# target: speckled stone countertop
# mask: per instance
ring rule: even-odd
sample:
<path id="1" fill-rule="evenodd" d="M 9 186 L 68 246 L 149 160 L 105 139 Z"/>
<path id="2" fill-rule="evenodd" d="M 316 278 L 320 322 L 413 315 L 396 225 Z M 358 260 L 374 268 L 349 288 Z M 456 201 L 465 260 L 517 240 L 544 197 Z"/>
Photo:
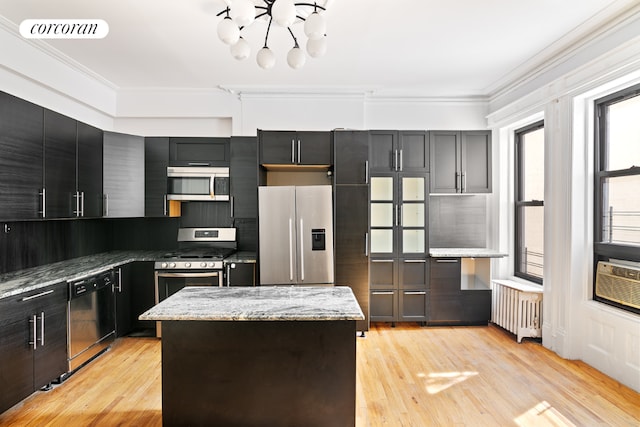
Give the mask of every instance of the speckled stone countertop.
<path id="1" fill-rule="evenodd" d="M 114 251 L 76 258 L 32 268 L 21 270 L 0 275 L 0 299 L 39 289 L 61 282 L 70 281 L 95 274 L 135 261 L 153 261 L 167 252 L 165 249 L 161 251 Z"/>
<path id="2" fill-rule="evenodd" d="M 434 258 L 443 257 L 470 258 L 498 258 L 507 256 L 508 255 L 491 249 L 483 248 L 429 248 L 429 255 Z"/>
<path id="3" fill-rule="evenodd" d="M 256 252 L 244 251 L 240 251 L 231 255 L 224 260 L 224 264 L 233 263 L 256 263 Z"/>
<path id="4" fill-rule="evenodd" d="M 363 320 L 364 316 L 350 288 L 345 286 L 328 287 L 314 286 L 265 286 L 261 287 L 230 287 L 226 288 L 206 287 L 185 287 L 138 317 L 142 320 L 170 321 L 175 320 L 220 321 L 312 321 Z"/>

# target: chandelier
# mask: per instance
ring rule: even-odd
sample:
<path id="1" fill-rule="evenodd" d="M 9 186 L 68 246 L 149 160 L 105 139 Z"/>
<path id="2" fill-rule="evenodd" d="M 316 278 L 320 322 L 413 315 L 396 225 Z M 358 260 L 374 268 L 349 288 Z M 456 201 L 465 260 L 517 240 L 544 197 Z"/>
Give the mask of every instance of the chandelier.
<path id="1" fill-rule="evenodd" d="M 225 0 L 227 7 L 216 15 L 225 17 L 218 23 L 217 34 L 221 41 L 230 46 L 231 55 L 238 60 L 243 60 L 249 57 L 251 53 L 250 45 L 242 36 L 243 30 L 253 24 L 255 20 L 267 21 L 267 26 L 264 41 L 264 46 L 257 52 L 256 59 L 259 66 L 264 69 L 270 69 L 275 65 L 276 59 L 275 55 L 268 45 L 270 31 L 273 25 L 287 29 L 292 38 L 293 46 L 287 55 L 287 64 L 294 69 L 299 69 L 306 63 L 306 57 L 304 51 L 299 47 L 298 39 L 291 28 L 296 24 L 304 22 L 304 33 L 307 37 L 306 48 L 308 55 L 314 58 L 323 56 L 326 51 L 326 23 L 322 14 L 325 10 L 327 0 L 314 1 L 313 3 L 297 2 L 293 0 Z"/>

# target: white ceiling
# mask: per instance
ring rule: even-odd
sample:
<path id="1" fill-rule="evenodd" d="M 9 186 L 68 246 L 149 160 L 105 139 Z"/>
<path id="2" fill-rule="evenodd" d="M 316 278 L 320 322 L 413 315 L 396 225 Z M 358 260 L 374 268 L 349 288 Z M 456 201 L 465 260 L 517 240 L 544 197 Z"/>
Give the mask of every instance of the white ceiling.
<path id="1" fill-rule="evenodd" d="M 48 40 L 49 45 L 118 88 L 214 88 L 272 90 L 294 89 L 371 91 L 377 94 L 435 96 L 488 96 L 505 84 L 591 33 L 633 0 L 332 0 L 327 11 L 329 49 L 325 56 L 317 59 L 309 58 L 302 70 L 291 70 L 286 63 L 286 54 L 292 44 L 290 36 L 281 28 L 272 28 L 269 44 L 279 61 L 272 70 L 263 70 L 255 63 L 255 53 L 262 44 L 266 24 L 255 22 L 244 37 L 252 46 L 252 57 L 242 62 L 234 60 L 216 34 L 217 14 L 225 5 L 221 0 L 0 0 L 0 15 L 17 26 L 26 18 L 85 18 L 104 19 L 109 25 L 109 36 L 100 40 Z M 293 30 L 302 39 L 302 28 Z"/>

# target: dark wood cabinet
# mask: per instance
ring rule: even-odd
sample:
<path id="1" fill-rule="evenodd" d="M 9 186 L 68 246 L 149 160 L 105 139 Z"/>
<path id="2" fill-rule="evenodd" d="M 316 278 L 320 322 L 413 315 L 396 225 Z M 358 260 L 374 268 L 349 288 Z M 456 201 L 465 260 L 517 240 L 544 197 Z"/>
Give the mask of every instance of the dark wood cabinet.
<path id="1" fill-rule="evenodd" d="M 468 290 L 462 287 L 463 276 L 462 271 L 468 271 L 469 276 L 465 280 L 470 280 L 474 267 L 470 268 L 463 266 L 465 259 L 457 258 L 431 258 L 430 285 L 429 324 L 449 324 L 453 325 L 460 324 L 470 325 L 475 324 L 487 324 L 491 317 L 491 290 L 485 286 L 471 286 Z"/>
<path id="2" fill-rule="evenodd" d="M 338 130 L 333 132 L 334 148 L 334 178 L 336 185 L 368 185 L 369 181 L 369 133 L 366 131 L 346 131 Z"/>
<path id="3" fill-rule="evenodd" d="M 429 159 L 430 155 L 428 133 L 425 131 L 406 131 L 384 130 L 370 131 L 370 151 L 371 171 L 376 172 L 429 172 Z"/>
<path id="4" fill-rule="evenodd" d="M 167 168 L 169 165 L 169 137 L 148 137 L 144 139 L 145 155 L 145 217 L 163 217 L 168 215 L 167 184 Z"/>
<path id="5" fill-rule="evenodd" d="M 79 199 L 76 204 L 76 210 L 81 212 L 75 216 L 93 218 L 98 218 L 102 216 L 103 210 L 103 131 L 97 128 L 81 122 L 77 122 L 77 168 L 76 199 Z"/>
<path id="6" fill-rule="evenodd" d="M 258 133 L 260 165 L 315 165 L 328 167 L 332 165 L 333 157 L 333 150 L 331 133 L 322 131 L 265 131 L 259 130 Z"/>
<path id="7" fill-rule="evenodd" d="M 120 337 L 128 335 L 133 329 L 133 313 L 131 304 L 132 286 L 131 279 L 130 264 L 126 264 L 116 269 L 115 286 L 115 312 L 116 326 L 115 324 L 116 337 Z"/>
<path id="8" fill-rule="evenodd" d="M 431 193 L 491 193 L 491 131 L 429 131 L 431 155 Z"/>
<path id="9" fill-rule="evenodd" d="M 75 120 L 50 110 L 44 109 L 44 167 L 45 211 L 43 218 L 68 218 L 76 216 L 76 138 L 77 126 Z"/>
<path id="10" fill-rule="evenodd" d="M 0 412 L 4 411 L 40 388 L 50 383 L 67 372 L 67 320 L 66 316 L 67 294 L 66 282 L 0 300 L 0 310 L 3 314 L 0 320 L 0 376 L 3 380 L 2 391 L 0 395 Z"/>
<path id="11" fill-rule="evenodd" d="M 23 219 L 35 219 L 41 217 L 42 201 L 43 151 L 43 108 L 0 91 L 0 218 L 8 220 Z"/>
<path id="12" fill-rule="evenodd" d="M 123 274 L 124 286 L 129 287 L 131 294 L 130 305 L 131 315 L 132 331 L 136 333 L 151 336 L 155 336 L 156 322 L 139 320 L 139 315 L 143 313 L 155 305 L 155 287 L 154 262 L 150 261 L 140 261 L 127 264 Z"/>
<path id="13" fill-rule="evenodd" d="M 257 218 L 258 209 L 257 204 L 258 171 L 257 158 L 257 139 L 254 137 L 231 137 L 231 144 L 230 178 L 231 192 L 231 216 L 234 218 Z"/>
<path id="14" fill-rule="evenodd" d="M 194 166 L 217 167 L 228 167 L 230 160 L 230 139 L 217 137 L 170 137 L 169 162 L 170 166 Z"/>

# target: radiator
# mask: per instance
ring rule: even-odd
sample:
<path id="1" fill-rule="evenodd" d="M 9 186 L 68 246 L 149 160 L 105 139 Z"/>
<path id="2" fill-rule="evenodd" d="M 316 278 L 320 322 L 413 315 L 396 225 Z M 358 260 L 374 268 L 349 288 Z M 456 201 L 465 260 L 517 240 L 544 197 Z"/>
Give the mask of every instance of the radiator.
<path id="1" fill-rule="evenodd" d="M 517 342 L 520 343 L 522 338 L 529 337 L 537 338 L 541 337 L 542 315 L 542 301 L 543 293 L 542 289 L 531 285 L 525 285 L 515 282 L 507 280 L 494 280 L 492 283 L 492 322 L 517 336 Z"/>

